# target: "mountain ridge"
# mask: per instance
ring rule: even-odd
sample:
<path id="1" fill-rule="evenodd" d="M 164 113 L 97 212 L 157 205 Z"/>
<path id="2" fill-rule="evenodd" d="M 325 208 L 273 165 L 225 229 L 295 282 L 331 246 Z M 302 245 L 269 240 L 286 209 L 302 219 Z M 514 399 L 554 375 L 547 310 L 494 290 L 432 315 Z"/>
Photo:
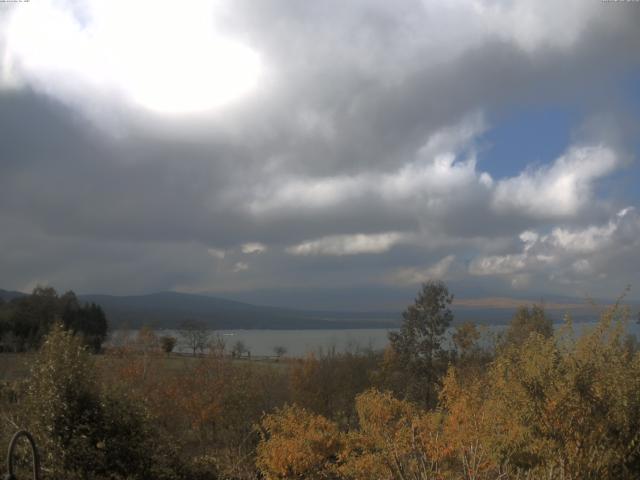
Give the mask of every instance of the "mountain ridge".
<path id="1" fill-rule="evenodd" d="M 96 302 L 104 309 L 112 328 L 151 326 L 158 328 L 177 328 L 182 321 L 189 319 L 198 320 L 215 329 L 340 329 L 363 328 L 397 328 L 401 322 L 401 311 L 382 310 L 358 311 L 303 309 L 261 305 L 204 294 L 164 291 L 133 295 L 87 294 L 78 295 L 80 302 Z M 486 325 L 508 324 L 517 306 L 538 303 L 532 300 L 503 297 L 455 298 L 452 308 L 456 324 L 468 321 Z M 561 321 L 565 313 L 570 313 L 575 321 L 588 321 L 597 318 L 597 311 L 589 302 L 565 297 L 543 302 L 551 318 L 556 322 Z M 7 301 L 27 294 L 21 292 L 0 289 L 0 297 Z"/>

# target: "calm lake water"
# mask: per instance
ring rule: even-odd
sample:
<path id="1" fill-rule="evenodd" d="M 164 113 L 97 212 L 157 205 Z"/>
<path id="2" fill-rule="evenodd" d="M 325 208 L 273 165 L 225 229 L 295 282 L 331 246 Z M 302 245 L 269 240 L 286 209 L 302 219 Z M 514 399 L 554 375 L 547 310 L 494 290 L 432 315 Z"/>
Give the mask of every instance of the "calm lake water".
<path id="1" fill-rule="evenodd" d="M 334 349 L 338 352 L 353 351 L 366 349 L 381 350 L 385 348 L 388 342 L 388 332 L 395 329 L 359 329 L 325 330 L 217 330 L 211 335 L 217 335 L 225 342 L 226 348 L 229 352 L 237 342 L 242 342 L 247 349 L 255 356 L 273 356 L 275 347 L 285 347 L 287 356 L 301 357 L 311 352 L 322 350 Z M 499 326 L 485 326 L 479 327 L 483 335 L 483 342 L 491 342 L 492 338 L 507 327 L 499 324 Z M 180 334 L 174 330 L 156 330 L 157 336 L 168 335 L 176 337 L 179 341 L 176 351 L 183 352 L 189 352 L 188 348 L 180 341 Z M 594 323 L 575 323 L 574 330 L 578 333 L 594 326 Z M 628 332 L 640 336 L 640 325 L 633 323 L 628 326 Z M 114 340 L 125 332 L 116 331 L 113 334 Z M 137 333 L 134 329 L 127 333 L 132 337 Z M 448 332 L 449 338 L 452 331 Z"/>
<path id="2" fill-rule="evenodd" d="M 237 342 L 242 342 L 246 348 L 254 356 L 275 356 L 274 349 L 278 347 L 284 347 L 287 356 L 301 357 L 310 352 L 335 348 L 336 352 L 354 351 L 369 348 L 376 350 L 384 349 L 387 343 L 388 329 L 357 329 L 331 330 L 323 329 L 321 330 L 218 330 L 210 332 L 213 340 L 217 335 L 225 344 L 226 350 L 231 351 Z M 190 349 L 182 342 L 180 333 L 175 330 L 155 330 L 156 336 L 166 335 L 175 337 L 179 340 L 175 351 L 186 353 L 190 353 Z M 117 329 L 112 335 L 113 342 L 117 344 L 117 338 L 126 333 Z M 132 338 L 136 336 L 136 329 L 125 332 Z"/>

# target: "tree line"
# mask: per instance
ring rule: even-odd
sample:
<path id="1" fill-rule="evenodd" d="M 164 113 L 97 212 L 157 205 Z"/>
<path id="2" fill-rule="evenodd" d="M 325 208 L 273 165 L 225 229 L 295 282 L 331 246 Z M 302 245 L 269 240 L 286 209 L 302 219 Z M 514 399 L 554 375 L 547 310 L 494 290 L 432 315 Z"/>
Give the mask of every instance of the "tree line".
<path id="1" fill-rule="evenodd" d="M 35 287 L 31 294 L 15 298 L 7 302 L 0 298 L 0 351 L 20 352 L 38 349 L 43 339 L 57 321 L 67 329 L 81 336 L 92 351 L 99 352 L 107 335 L 108 325 L 106 316 L 101 307 L 94 303 L 81 303 L 73 291 L 59 295 L 53 287 Z"/>

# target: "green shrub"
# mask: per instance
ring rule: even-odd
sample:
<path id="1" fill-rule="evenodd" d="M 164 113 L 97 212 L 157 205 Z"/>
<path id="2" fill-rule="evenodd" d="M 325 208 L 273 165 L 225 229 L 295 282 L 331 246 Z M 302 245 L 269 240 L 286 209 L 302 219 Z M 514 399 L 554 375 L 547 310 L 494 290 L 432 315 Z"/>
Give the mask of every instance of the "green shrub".
<path id="1" fill-rule="evenodd" d="M 154 432 L 154 423 L 141 403 L 132 401 L 126 394 L 118 391 L 102 392 L 97 382 L 94 359 L 87 351 L 83 340 L 56 324 L 45 340 L 25 386 L 25 396 L 22 412 L 23 423 L 35 436 L 41 452 L 43 469 L 48 478 L 83 479 L 169 479 L 190 478 L 186 468 L 178 461 L 174 450 Z"/>

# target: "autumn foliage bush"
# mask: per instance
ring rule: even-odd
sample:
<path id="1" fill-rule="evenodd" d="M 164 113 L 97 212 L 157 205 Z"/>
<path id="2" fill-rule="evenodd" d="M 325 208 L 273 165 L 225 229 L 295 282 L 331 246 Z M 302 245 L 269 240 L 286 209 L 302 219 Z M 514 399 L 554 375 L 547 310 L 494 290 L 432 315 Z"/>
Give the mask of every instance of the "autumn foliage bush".
<path id="1" fill-rule="evenodd" d="M 369 390 L 356 398 L 357 427 L 340 431 L 335 423 L 291 406 L 268 416 L 262 422 L 263 436 L 258 448 L 257 464 L 267 479 L 322 478 L 359 479 L 490 479 L 607 480 L 640 478 L 640 354 L 627 349 L 623 336 L 625 321 L 618 306 L 604 313 L 597 327 L 576 338 L 570 321 L 553 337 L 533 331 L 525 338 L 504 347 L 480 376 L 463 375 L 459 367 L 451 366 L 442 382 L 439 404 L 435 409 L 427 410 L 408 401 L 396 398 L 391 393 Z"/>
<path id="2" fill-rule="evenodd" d="M 296 406 L 286 406 L 267 416 L 261 421 L 261 433 L 263 441 L 258 445 L 257 456 L 257 465 L 267 480 L 287 479 L 289 478 L 328 479 L 333 477 L 333 467 L 341 447 L 341 435 L 335 423 L 323 417 Z"/>

